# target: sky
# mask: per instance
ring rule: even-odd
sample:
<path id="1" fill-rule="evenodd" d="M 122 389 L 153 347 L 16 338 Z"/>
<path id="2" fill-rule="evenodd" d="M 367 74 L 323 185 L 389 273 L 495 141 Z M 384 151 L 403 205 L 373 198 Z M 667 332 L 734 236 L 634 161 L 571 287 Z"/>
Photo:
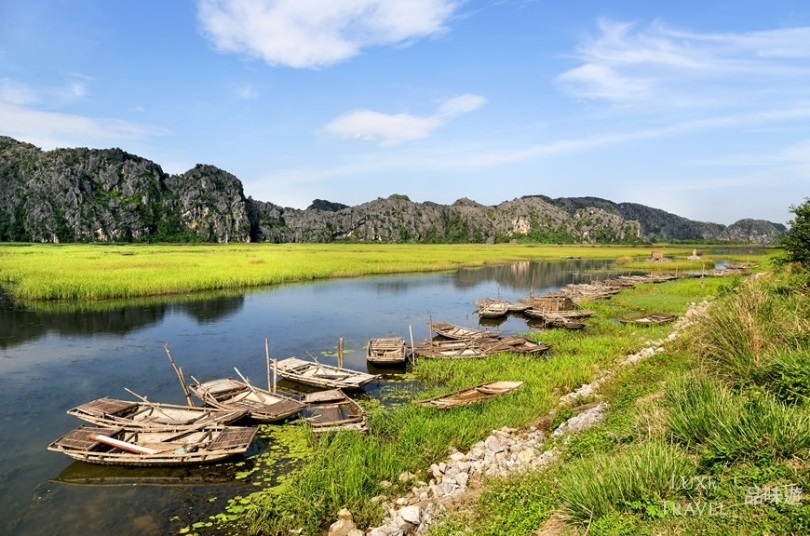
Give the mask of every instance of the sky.
<path id="1" fill-rule="evenodd" d="M 316 198 L 353 206 L 396 193 L 415 201 L 449 204 L 463 197 L 491 206 L 529 194 L 556 197 L 590 196 L 648 205 L 695 220 L 729 224 L 746 217 L 784 223 L 791 219 L 790 207 L 810 196 L 810 3 L 805 0 L 732 0 L 660 2 L 626 0 L 163 0 L 0 0 L 0 133 L 48 150 L 63 147 L 120 148 L 158 163 L 167 173 L 181 173 L 200 163 L 216 165 L 241 179 L 246 196 L 286 207 L 305 208 Z"/>

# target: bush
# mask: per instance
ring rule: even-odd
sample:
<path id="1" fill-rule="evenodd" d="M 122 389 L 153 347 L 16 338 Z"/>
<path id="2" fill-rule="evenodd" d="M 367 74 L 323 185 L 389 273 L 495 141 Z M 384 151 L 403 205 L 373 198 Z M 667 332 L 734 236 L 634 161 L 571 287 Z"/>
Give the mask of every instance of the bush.
<path id="1" fill-rule="evenodd" d="M 780 240 L 780 244 L 786 251 L 786 256 L 785 260 L 788 262 L 795 262 L 806 268 L 810 268 L 810 199 L 806 198 L 804 202 L 797 206 L 793 206 L 789 209 L 796 217 L 789 222 L 790 226 L 789 230 L 783 234 Z"/>

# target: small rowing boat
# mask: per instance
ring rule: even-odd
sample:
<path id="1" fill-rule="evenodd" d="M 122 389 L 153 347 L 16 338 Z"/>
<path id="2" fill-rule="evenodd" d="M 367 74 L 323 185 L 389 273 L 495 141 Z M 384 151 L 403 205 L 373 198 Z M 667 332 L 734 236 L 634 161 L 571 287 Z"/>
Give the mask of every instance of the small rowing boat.
<path id="1" fill-rule="evenodd" d="M 303 401 L 308 405 L 302 414 L 310 425 L 314 433 L 320 433 L 345 430 L 364 431 L 368 429 L 366 414 L 360 405 L 339 389 L 320 391 L 303 395 Z"/>
<path id="2" fill-rule="evenodd" d="M 211 425 L 183 430 L 179 432 L 160 432 L 101 427 L 81 426 L 67 433 L 49 445 L 48 450 L 63 453 L 76 460 L 94 464 L 142 466 L 170 466 L 191 465 L 215 462 L 247 451 L 258 427 L 235 427 L 220 425 Z"/>
<path id="3" fill-rule="evenodd" d="M 230 424 L 247 415 L 247 409 L 239 408 L 222 409 L 207 407 L 194 407 L 145 401 L 132 401 L 103 397 L 67 410 L 68 414 L 101 427 L 122 427 L 134 430 L 149 430 L 153 431 L 170 430 L 178 430 L 204 424 Z"/>
<path id="4" fill-rule="evenodd" d="M 417 405 L 431 407 L 435 407 L 439 409 L 447 409 L 482 401 L 508 393 L 522 386 L 524 382 L 520 381 L 494 381 L 470 388 L 464 389 L 445 395 L 435 397 L 415 402 Z"/>
<path id="5" fill-rule="evenodd" d="M 249 383 L 231 378 L 223 378 L 201 383 L 196 380 L 187 387 L 196 396 L 205 403 L 224 411 L 247 411 L 252 419 L 259 422 L 277 422 L 292 416 L 304 409 L 305 404 L 291 398 L 256 387 Z"/>
<path id="6" fill-rule="evenodd" d="M 369 340 L 367 348 L 367 361 L 375 365 L 382 365 L 401 364 L 405 362 L 409 355 L 404 338 L 400 337 L 392 337 L 388 338 L 374 338 Z"/>
<path id="7" fill-rule="evenodd" d="M 371 374 L 333 366 L 303 360 L 292 357 L 277 362 L 276 369 L 279 376 L 290 381 L 321 388 L 332 389 L 358 390 L 370 383 L 379 379 L 379 375 Z"/>

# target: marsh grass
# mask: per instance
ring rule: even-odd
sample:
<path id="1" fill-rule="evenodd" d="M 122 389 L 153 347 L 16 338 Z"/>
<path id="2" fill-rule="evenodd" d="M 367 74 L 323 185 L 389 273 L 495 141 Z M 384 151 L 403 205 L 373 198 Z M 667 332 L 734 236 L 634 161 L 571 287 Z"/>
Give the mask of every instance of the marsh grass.
<path id="1" fill-rule="evenodd" d="M 782 404 L 768 393 L 762 391 L 734 393 L 721 382 L 703 375 L 697 375 L 673 382 L 667 393 L 667 400 L 670 410 L 668 425 L 674 438 L 700 454 L 706 464 L 723 462 L 784 460 L 804 454 L 810 446 L 810 411 L 804 408 Z"/>
<path id="2" fill-rule="evenodd" d="M 0 246 L 0 278 L 16 298 L 28 300 L 64 300 L 124 298 L 259 286 L 327 278 L 410 272 L 450 270 L 463 266 L 479 266 L 486 263 L 539 258 L 558 258 L 573 249 L 548 247 L 541 249 L 525 246 L 481 246 L 461 245 L 447 246 L 356 244 L 225 244 L 213 245 L 36 245 L 27 248 Z M 585 256 L 609 258 L 613 253 L 592 249 L 580 253 Z"/>
<path id="3" fill-rule="evenodd" d="M 585 524 L 614 512 L 625 510 L 647 513 L 659 508 L 663 500 L 674 495 L 673 482 L 688 481 L 694 476 L 696 469 L 686 452 L 673 445 L 657 441 L 631 445 L 616 454 L 601 454 L 572 463 L 563 473 L 560 479 L 560 494 L 564 511 L 576 524 Z"/>
<path id="4" fill-rule="evenodd" d="M 805 345 L 810 331 L 810 303 L 807 292 L 782 277 L 766 277 L 759 282 L 739 285 L 712 309 L 695 334 L 692 347 L 696 354 L 719 375 L 736 384 L 763 384 L 768 376 L 771 365 L 770 356 L 785 349 L 798 349 Z"/>
<path id="5" fill-rule="evenodd" d="M 477 244 L 432 245 L 412 244 L 262 244 L 108 245 L 88 244 L 15 246 L 6 244 L 0 246 L 0 283 L 18 300 L 93 300 L 126 298 L 252 287 L 327 278 L 399 273 L 451 270 L 461 267 L 524 260 L 556 260 L 568 258 L 610 259 L 639 256 L 639 248 L 623 246 L 561 246 L 525 244 L 481 245 Z"/>

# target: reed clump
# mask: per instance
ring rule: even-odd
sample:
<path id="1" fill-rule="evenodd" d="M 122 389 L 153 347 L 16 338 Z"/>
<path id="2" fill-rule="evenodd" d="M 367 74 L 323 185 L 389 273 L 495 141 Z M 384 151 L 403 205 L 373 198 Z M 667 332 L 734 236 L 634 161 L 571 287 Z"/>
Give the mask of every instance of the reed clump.
<path id="1" fill-rule="evenodd" d="M 656 507 L 675 494 L 673 482 L 689 481 L 696 474 L 696 468 L 686 452 L 673 445 L 658 441 L 631 445 L 616 454 L 600 454 L 573 463 L 560 478 L 560 495 L 563 502 L 563 511 L 575 524 L 587 523 L 617 511 L 625 510 L 645 512 L 650 505 Z"/>

